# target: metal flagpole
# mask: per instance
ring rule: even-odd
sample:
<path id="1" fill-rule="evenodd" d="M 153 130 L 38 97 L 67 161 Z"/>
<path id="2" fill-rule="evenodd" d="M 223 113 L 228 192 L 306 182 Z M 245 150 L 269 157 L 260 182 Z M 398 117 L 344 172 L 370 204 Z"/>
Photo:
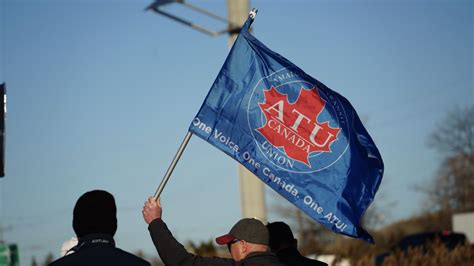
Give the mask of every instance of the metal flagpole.
<path id="1" fill-rule="evenodd" d="M 157 200 L 161 194 L 173 171 L 177 163 L 185 149 L 190 139 L 193 134 L 189 131 L 188 131 L 178 150 L 175 155 L 162 180 L 154 195 L 154 199 Z"/>

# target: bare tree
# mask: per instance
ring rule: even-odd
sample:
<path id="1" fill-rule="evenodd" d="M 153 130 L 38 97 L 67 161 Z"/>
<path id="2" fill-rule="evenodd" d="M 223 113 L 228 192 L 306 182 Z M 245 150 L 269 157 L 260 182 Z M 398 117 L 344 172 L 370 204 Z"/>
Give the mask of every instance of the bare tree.
<path id="1" fill-rule="evenodd" d="M 430 137 L 428 141 L 429 146 L 438 151 L 443 158 L 438 175 L 434 179 L 432 184 L 426 191 L 431 204 L 437 209 L 448 213 L 474 211 L 474 106 L 470 106 L 465 108 L 457 107 L 449 112 L 445 119 L 440 123 Z"/>
<path id="2" fill-rule="evenodd" d="M 472 155 L 474 151 L 474 106 L 462 107 L 458 106 L 448 113 L 444 120 L 439 123 L 434 131 L 431 135 L 428 141 L 428 145 L 447 157 L 452 157 Z"/>
<path id="3" fill-rule="evenodd" d="M 202 241 L 198 244 L 197 244 L 192 241 L 188 241 L 187 245 L 192 252 L 193 253 L 197 255 L 204 256 L 217 256 L 217 251 L 216 247 L 213 242 L 213 240 L 208 240 L 210 241 Z"/>

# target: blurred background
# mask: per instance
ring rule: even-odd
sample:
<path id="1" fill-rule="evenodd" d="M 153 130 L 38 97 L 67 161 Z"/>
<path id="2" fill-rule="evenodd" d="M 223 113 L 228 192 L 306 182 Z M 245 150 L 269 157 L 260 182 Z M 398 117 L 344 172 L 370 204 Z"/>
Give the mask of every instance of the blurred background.
<path id="1" fill-rule="evenodd" d="M 75 235 L 72 229 L 72 210 L 78 197 L 88 190 L 103 189 L 115 194 L 118 210 L 118 230 L 115 238 L 118 247 L 139 255 L 158 265 L 159 260 L 141 216 L 142 203 L 154 193 L 186 132 L 224 61 L 229 50 L 229 33 L 210 36 L 147 8 L 152 0 L 1 0 L 0 5 L 0 83 L 5 83 L 7 92 L 5 175 L 0 181 L 0 252 L 17 253 L 20 265 L 42 265 L 58 257 L 62 243 Z M 303 254 L 310 256 L 329 254 L 362 265 L 394 246 L 406 235 L 431 231 L 451 232 L 456 221 L 467 237 L 472 231 L 474 204 L 474 157 L 473 2 L 469 0 L 292 0 L 250 0 L 247 7 L 259 9 L 252 31 L 259 40 L 297 65 L 307 73 L 347 98 L 354 106 L 380 151 L 385 164 L 384 177 L 374 202 L 364 217 L 363 224 L 375 238 L 376 246 L 337 235 L 324 229 L 268 188 L 264 188 L 265 221 L 283 220 L 292 226 Z M 243 215 L 237 163 L 200 139 L 193 137 L 163 193 L 164 218 L 174 235 L 191 250 L 200 254 L 217 254 L 221 252 L 211 241 L 215 236 L 225 233 Z M 181 4 L 171 3 L 159 8 L 216 32 L 230 27 L 228 23 L 207 17 Z M 225 18 L 231 17 L 228 0 L 187 1 Z"/>

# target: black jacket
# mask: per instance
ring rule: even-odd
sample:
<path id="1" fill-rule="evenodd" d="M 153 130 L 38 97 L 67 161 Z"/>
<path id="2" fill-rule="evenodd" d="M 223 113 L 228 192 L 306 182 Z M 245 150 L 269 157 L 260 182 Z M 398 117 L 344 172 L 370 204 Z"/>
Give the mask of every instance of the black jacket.
<path id="1" fill-rule="evenodd" d="M 185 248 L 174 238 L 164 222 L 160 219 L 155 219 L 150 223 L 148 228 L 154 244 L 162 260 L 166 266 L 228 266 L 238 265 L 241 266 L 285 266 L 285 264 L 279 262 L 274 253 L 268 252 L 257 252 L 251 253 L 244 259 L 238 262 L 237 262 L 232 259 L 228 259 L 216 257 L 204 257 L 195 255 L 187 252 Z"/>
<path id="2" fill-rule="evenodd" d="M 49 264 L 51 266 L 60 266 L 64 265 L 71 266 L 103 266 L 107 265 L 122 266 L 150 266 L 150 263 L 134 255 L 115 247 L 115 243 L 113 239 L 110 235 L 96 234 L 93 234 L 80 238 L 77 246 L 73 248 L 74 253 L 65 256 Z"/>
<path id="3" fill-rule="evenodd" d="M 279 260 L 285 263 L 289 266 L 327 266 L 327 264 L 323 262 L 317 260 L 313 260 L 302 256 L 296 248 L 287 248 L 277 252 L 277 256 Z"/>

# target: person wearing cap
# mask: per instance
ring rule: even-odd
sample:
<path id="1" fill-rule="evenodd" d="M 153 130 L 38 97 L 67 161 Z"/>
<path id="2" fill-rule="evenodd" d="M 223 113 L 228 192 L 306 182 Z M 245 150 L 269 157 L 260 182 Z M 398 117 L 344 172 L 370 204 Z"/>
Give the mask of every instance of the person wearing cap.
<path id="1" fill-rule="evenodd" d="M 162 219 L 162 209 L 160 201 L 150 197 L 145 203 L 142 211 L 143 217 L 148 226 L 151 237 L 160 257 L 165 265 L 176 266 L 209 266 L 216 265 L 223 266 L 227 265 L 254 266 L 285 266 L 278 259 L 274 253 L 270 252 L 268 245 L 269 241 L 268 230 L 262 222 L 256 219 L 246 218 L 239 221 L 233 226 L 229 233 L 216 238 L 217 245 L 227 245 L 232 259 L 213 257 L 204 257 L 188 253 L 184 247 L 173 236 Z"/>
<path id="2" fill-rule="evenodd" d="M 305 257 L 297 250 L 297 240 L 293 236 L 293 234 L 290 228 L 286 223 L 282 222 L 267 223 L 267 228 L 269 232 L 269 245 L 272 251 L 275 252 L 279 259 L 281 261 L 285 263 L 290 266 L 327 266 L 327 264 L 323 262 L 317 260 L 313 260 Z"/>
<path id="3" fill-rule="evenodd" d="M 73 228 L 77 237 L 78 243 L 68 251 L 65 251 L 68 255 L 50 263 L 49 266 L 60 266 L 64 265 L 73 266 L 85 265 L 92 266 L 102 266 L 106 265 L 123 266 L 150 266 L 150 263 L 132 254 L 115 247 L 114 236 L 117 229 L 116 207 L 113 195 L 105 191 L 100 190 L 88 191 L 80 197 L 77 201 L 73 211 Z"/>

